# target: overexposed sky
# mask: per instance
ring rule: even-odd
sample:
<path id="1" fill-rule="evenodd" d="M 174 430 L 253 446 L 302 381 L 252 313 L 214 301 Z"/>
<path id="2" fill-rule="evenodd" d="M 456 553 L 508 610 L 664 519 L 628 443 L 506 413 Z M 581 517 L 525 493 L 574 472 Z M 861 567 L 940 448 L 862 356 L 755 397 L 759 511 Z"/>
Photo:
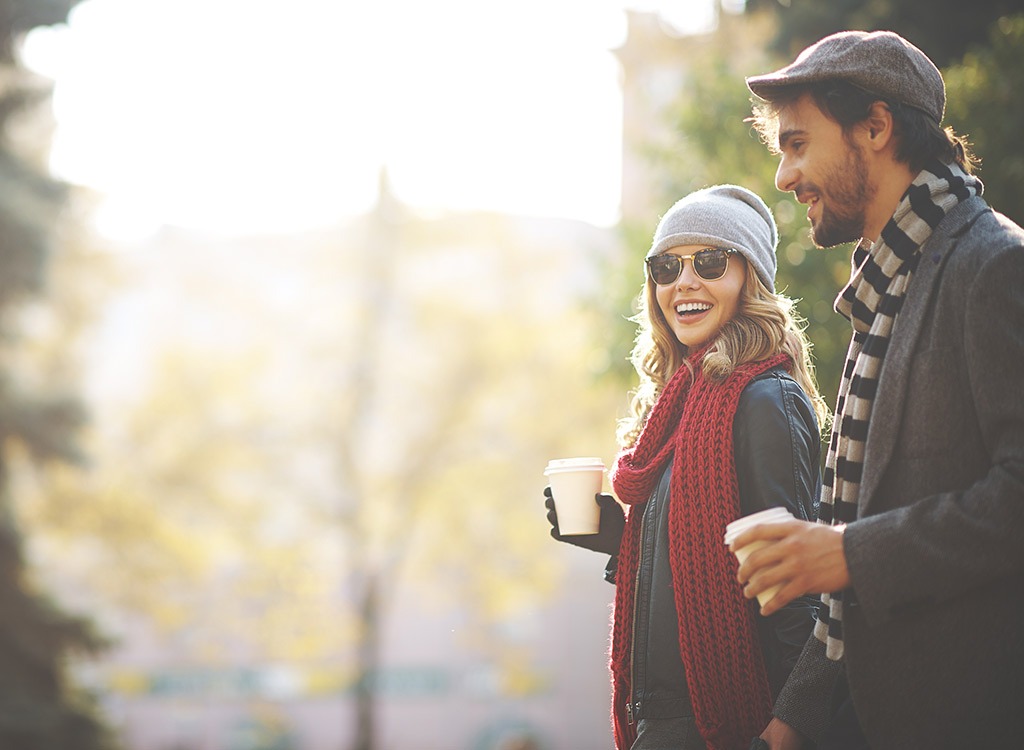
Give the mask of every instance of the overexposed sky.
<path id="1" fill-rule="evenodd" d="M 229 233 L 293 230 L 332 224 L 372 206 L 380 169 L 386 166 L 399 199 L 422 209 L 482 209 L 579 219 L 602 225 L 612 225 L 618 217 L 622 103 L 616 61 L 611 51 L 625 39 L 625 7 L 658 11 L 677 26 L 695 30 L 710 24 L 713 0 L 520 0 L 514 3 L 471 0 L 85 0 L 73 10 L 68 26 L 33 31 L 25 42 L 24 62 L 55 81 L 54 105 L 57 127 L 51 166 L 64 179 L 95 188 L 107 197 L 97 222 L 111 236 L 141 235 L 165 223 Z"/>

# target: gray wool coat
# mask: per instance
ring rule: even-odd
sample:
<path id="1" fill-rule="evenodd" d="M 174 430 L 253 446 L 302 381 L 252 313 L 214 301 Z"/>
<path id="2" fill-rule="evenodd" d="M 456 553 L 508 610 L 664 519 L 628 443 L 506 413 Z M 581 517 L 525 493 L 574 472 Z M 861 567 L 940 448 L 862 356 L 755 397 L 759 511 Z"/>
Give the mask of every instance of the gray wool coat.
<path id="1" fill-rule="evenodd" d="M 1024 231 L 976 197 L 958 205 L 943 220 L 923 247 L 884 361 L 869 428 L 857 520 L 846 527 L 844 546 L 853 585 L 844 612 L 845 671 L 859 719 L 873 750 L 952 750 L 1024 747 Z M 812 636 L 776 704 L 775 714 L 811 738 L 819 737 L 827 722 L 829 696 L 840 665 L 825 658 L 823 645 Z"/>

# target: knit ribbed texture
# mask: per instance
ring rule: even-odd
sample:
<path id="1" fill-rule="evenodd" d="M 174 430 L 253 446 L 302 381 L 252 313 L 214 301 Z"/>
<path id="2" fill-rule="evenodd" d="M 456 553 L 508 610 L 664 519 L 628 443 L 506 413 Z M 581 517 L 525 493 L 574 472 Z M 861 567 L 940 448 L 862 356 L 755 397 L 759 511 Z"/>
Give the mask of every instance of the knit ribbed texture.
<path id="1" fill-rule="evenodd" d="M 777 265 L 775 252 L 778 238 L 777 228 L 771 211 L 760 197 L 746 188 L 734 185 L 717 185 L 693 192 L 676 202 L 659 221 L 647 257 L 662 254 L 675 247 L 693 245 L 703 245 L 736 249 L 747 261 L 767 288 L 773 292 Z"/>
<path id="2" fill-rule="evenodd" d="M 710 750 L 746 750 L 771 719 L 771 694 L 752 609 L 736 580 L 737 562 L 723 542 L 725 526 L 740 516 L 739 497 L 733 452 L 733 421 L 741 392 L 756 375 L 791 360 L 784 354 L 737 368 L 723 384 L 714 385 L 698 374 L 703 351 L 691 360 L 697 373 L 696 379 L 682 366 L 665 387 L 634 447 L 620 454 L 611 478 L 617 496 L 629 507 L 620 551 L 612 631 L 611 662 L 613 689 L 612 715 L 617 749 L 628 750 L 636 736 L 635 726 L 627 722 L 625 709 L 630 697 L 632 625 L 643 506 L 654 490 L 667 461 L 674 460 L 670 483 L 669 542 L 681 652 L 698 730 Z"/>

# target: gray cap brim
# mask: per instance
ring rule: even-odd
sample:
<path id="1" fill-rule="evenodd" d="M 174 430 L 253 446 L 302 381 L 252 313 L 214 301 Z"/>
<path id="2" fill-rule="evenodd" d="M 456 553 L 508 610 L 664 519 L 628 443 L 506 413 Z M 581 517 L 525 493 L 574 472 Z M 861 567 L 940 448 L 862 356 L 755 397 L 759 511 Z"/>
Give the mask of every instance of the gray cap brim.
<path id="1" fill-rule="evenodd" d="M 766 101 L 775 100 L 784 89 L 833 80 L 845 80 L 886 100 L 904 104 L 923 111 L 938 123 L 942 121 L 945 104 L 945 89 L 941 73 L 926 55 L 909 42 L 893 32 L 844 31 L 828 36 L 801 52 L 794 62 L 774 72 L 746 79 L 747 86 L 754 95 Z"/>

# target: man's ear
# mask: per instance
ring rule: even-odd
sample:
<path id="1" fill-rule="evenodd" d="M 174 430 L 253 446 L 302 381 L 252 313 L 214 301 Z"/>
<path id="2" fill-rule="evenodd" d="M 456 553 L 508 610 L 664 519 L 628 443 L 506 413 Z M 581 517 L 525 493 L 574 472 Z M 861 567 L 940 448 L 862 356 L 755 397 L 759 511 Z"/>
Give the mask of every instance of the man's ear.
<path id="1" fill-rule="evenodd" d="M 876 151 L 880 151 L 889 146 L 894 141 L 894 125 L 892 112 L 887 104 L 882 101 L 875 101 L 871 106 L 867 117 L 862 123 L 866 140 L 866 145 Z"/>

